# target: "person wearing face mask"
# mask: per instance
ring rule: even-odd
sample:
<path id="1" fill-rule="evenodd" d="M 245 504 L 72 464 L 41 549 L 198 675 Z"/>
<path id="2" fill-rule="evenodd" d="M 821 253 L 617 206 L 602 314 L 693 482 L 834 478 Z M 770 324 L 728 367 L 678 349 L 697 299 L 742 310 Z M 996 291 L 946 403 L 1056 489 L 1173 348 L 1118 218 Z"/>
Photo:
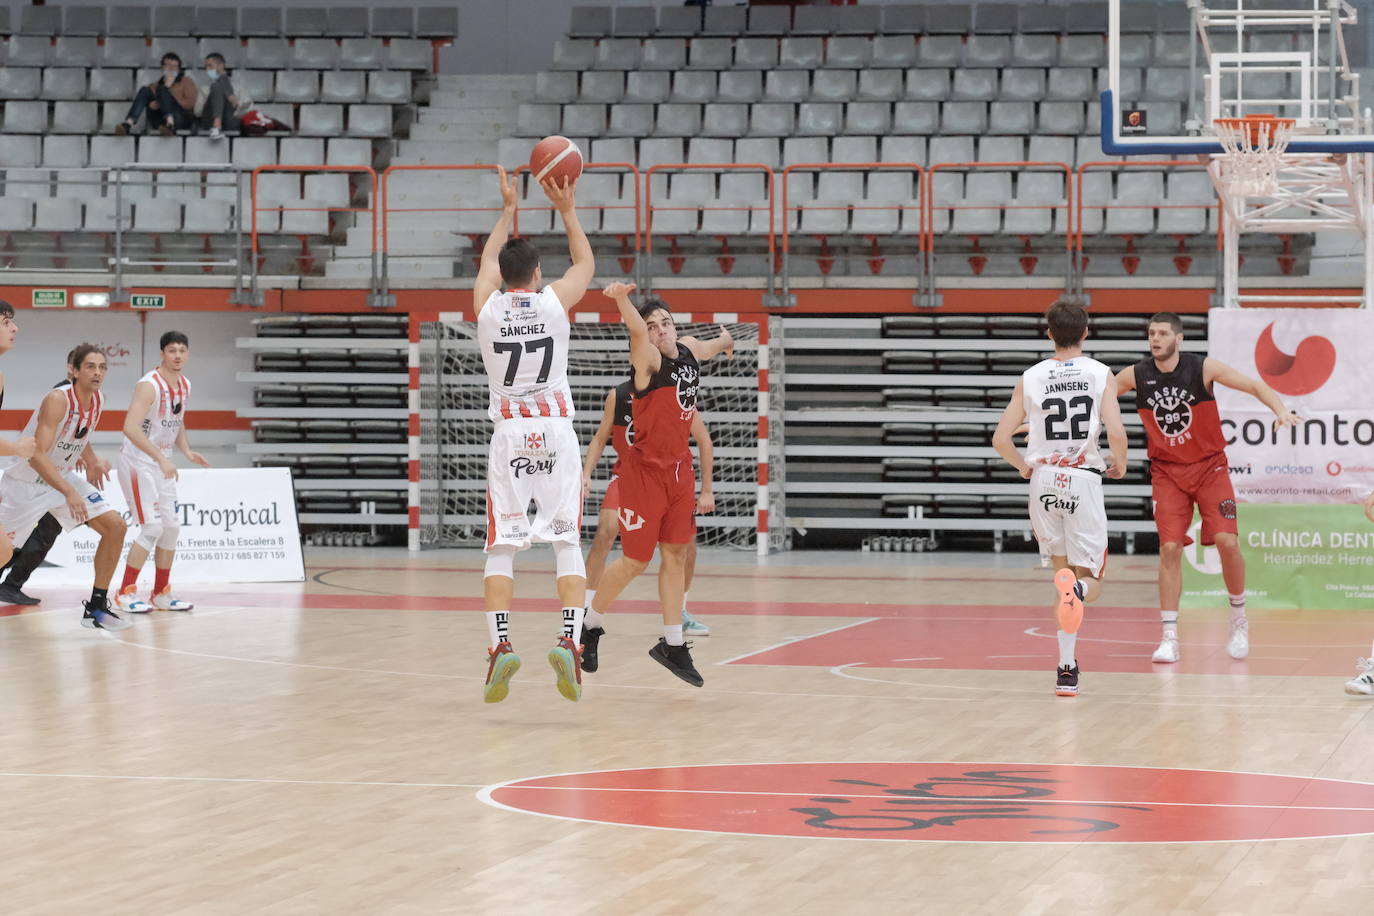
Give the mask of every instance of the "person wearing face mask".
<path id="1" fill-rule="evenodd" d="M 116 127 L 116 135 L 130 134 L 139 119 L 147 111 L 150 128 L 156 121 L 161 135 L 172 136 L 176 130 L 189 129 L 193 122 L 193 112 L 197 97 L 196 83 L 182 71 L 182 63 L 179 55 L 169 52 L 161 57 L 161 76 L 156 82 L 140 88 L 125 120 Z"/>
<path id="2" fill-rule="evenodd" d="M 224 130 L 239 130 L 240 120 L 236 113 L 240 100 L 233 87 L 226 65 L 225 59 L 220 53 L 210 53 L 205 58 L 204 67 L 209 83 L 208 88 L 201 89 L 197 107 L 200 128 L 209 130 L 209 138 L 213 140 L 222 139 Z"/>

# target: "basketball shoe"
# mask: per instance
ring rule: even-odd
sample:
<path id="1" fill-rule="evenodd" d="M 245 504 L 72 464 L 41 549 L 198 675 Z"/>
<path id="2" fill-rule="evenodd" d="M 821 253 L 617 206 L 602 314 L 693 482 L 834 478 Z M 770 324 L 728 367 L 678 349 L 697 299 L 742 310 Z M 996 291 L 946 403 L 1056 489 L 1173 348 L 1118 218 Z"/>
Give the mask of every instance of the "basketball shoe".
<path id="1" fill-rule="evenodd" d="M 577 646 L 568 637 L 561 637 L 555 647 L 549 651 L 548 659 L 557 676 L 556 686 L 561 695 L 574 703 L 580 699 L 582 689 Z"/>
<path id="2" fill-rule="evenodd" d="M 520 660 L 508 641 L 503 641 L 494 649 L 489 649 L 489 668 L 483 694 L 485 703 L 496 703 L 505 699 L 509 692 L 509 681 L 520 668 Z"/>
<path id="3" fill-rule="evenodd" d="M 172 597 L 169 586 L 153 596 L 152 606 L 159 610 L 186 612 L 190 611 L 194 608 L 194 604 Z"/>
<path id="4" fill-rule="evenodd" d="M 1152 656 L 1152 662 L 1159 663 L 1177 663 L 1180 658 L 1179 640 L 1175 637 L 1164 637 Z"/>
<path id="5" fill-rule="evenodd" d="M 682 623 L 684 636 L 709 636 L 711 631 L 708 625 L 691 615 L 687 610 L 682 611 Z"/>
<path id="6" fill-rule="evenodd" d="M 1075 661 L 1074 666 L 1062 665 L 1057 670 L 1056 695 L 1061 696 L 1076 696 L 1078 692 L 1079 669 Z"/>
<path id="7" fill-rule="evenodd" d="M 1345 683 L 1345 693 L 1352 695 L 1374 695 L 1374 654 L 1369 658 L 1361 658 L 1357 660 L 1357 670 L 1361 673 Z"/>
<path id="8" fill-rule="evenodd" d="M 679 678 L 696 687 L 703 686 L 704 680 L 694 666 L 688 645 L 674 646 L 667 644 L 664 638 L 660 637 L 658 643 L 649 650 L 649 655 Z"/>
<path id="9" fill-rule="evenodd" d="M 1238 660 L 1244 660 L 1248 655 L 1249 650 L 1248 631 L 1248 621 L 1246 617 L 1232 618 L 1230 626 L 1230 634 L 1227 645 L 1227 651 L 1231 658 Z"/>
<path id="10" fill-rule="evenodd" d="M 19 587 L 6 583 L 0 583 L 0 604 L 28 606 L 38 605 L 41 600 L 25 594 Z"/>
<path id="11" fill-rule="evenodd" d="M 1060 602 L 1057 609 L 1058 627 L 1069 635 L 1077 632 L 1081 624 L 1084 612 L 1080 585 L 1071 569 L 1065 568 L 1057 572 L 1054 579 L 1055 587 L 1060 596 Z"/>
<path id="12" fill-rule="evenodd" d="M 598 650 L 600 638 L 605 635 L 604 627 L 584 627 L 582 633 L 582 641 L 580 655 L 580 664 L 581 670 L 590 673 L 594 673 L 598 670 L 599 664 Z"/>
<path id="13" fill-rule="evenodd" d="M 84 613 L 81 620 L 82 626 L 89 628 L 98 628 L 114 632 L 129 628 L 133 623 L 126 618 L 122 618 L 111 610 L 107 600 L 103 606 L 94 605 L 90 600 L 83 602 Z"/>
<path id="14" fill-rule="evenodd" d="M 129 585 L 116 594 L 113 604 L 118 610 L 128 613 L 149 613 L 154 609 L 153 605 L 136 597 L 136 585 Z"/>

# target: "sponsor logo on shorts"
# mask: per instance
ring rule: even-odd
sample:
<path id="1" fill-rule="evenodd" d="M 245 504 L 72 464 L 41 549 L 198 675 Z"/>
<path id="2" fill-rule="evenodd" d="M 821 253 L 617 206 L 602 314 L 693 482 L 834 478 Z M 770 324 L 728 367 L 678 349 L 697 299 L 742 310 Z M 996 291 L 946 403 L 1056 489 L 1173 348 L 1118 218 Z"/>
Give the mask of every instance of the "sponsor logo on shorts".
<path id="1" fill-rule="evenodd" d="M 504 521 L 510 521 L 524 518 L 526 517 L 524 513 L 505 513 L 498 516 L 499 520 Z"/>
<path id="2" fill-rule="evenodd" d="M 545 445 L 545 435 L 542 433 L 527 433 L 525 436 L 525 449 L 532 451 L 539 451 L 544 449 Z"/>
<path id="3" fill-rule="evenodd" d="M 1228 498 L 1220 501 L 1219 506 L 1220 513 L 1223 518 L 1229 520 L 1235 520 L 1237 517 L 1237 505 L 1234 499 Z"/>
<path id="4" fill-rule="evenodd" d="M 1040 500 L 1044 509 L 1047 511 L 1058 509 L 1068 514 L 1075 514 L 1080 501 L 1076 498 L 1063 498 L 1052 493 L 1040 494 Z"/>
<path id="5" fill-rule="evenodd" d="M 1056 488 L 1067 490 L 1072 488 L 1072 475 L 1065 473 L 1054 473 L 1054 484 Z"/>
<path id="6" fill-rule="evenodd" d="M 626 508 L 621 508 L 618 513 L 618 517 L 621 524 L 627 531 L 634 531 L 644 527 L 646 521 L 643 517 L 638 515 L 634 510 Z"/>
<path id="7" fill-rule="evenodd" d="M 537 458 L 518 457 L 511 460 L 510 465 L 514 477 L 529 476 L 540 474 L 549 475 L 553 472 L 556 461 L 555 456 L 551 455 L 546 458 Z"/>
<path id="8" fill-rule="evenodd" d="M 575 531 L 577 526 L 573 522 L 563 519 L 555 518 L 551 524 L 551 529 L 554 535 L 561 535 Z"/>

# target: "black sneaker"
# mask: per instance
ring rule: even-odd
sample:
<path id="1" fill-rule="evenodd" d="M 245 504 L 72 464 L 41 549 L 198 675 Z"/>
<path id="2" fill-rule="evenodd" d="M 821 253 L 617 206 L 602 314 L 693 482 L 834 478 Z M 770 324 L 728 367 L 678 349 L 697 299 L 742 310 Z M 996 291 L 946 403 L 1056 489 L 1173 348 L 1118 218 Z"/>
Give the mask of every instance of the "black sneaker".
<path id="1" fill-rule="evenodd" d="M 30 606 L 40 604 L 40 599 L 27 595 L 19 588 L 8 583 L 0 583 L 0 605 L 19 605 Z"/>
<path id="2" fill-rule="evenodd" d="M 81 622 L 82 626 L 89 628 L 97 628 L 112 631 L 121 631 L 132 626 L 132 621 L 122 618 L 111 609 L 108 601 L 103 602 L 103 606 L 99 605 L 94 605 L 89 600 L 83 603 L 84 612 Z"/>
<path id="3" fill-rule="evenodd" d="M 583 672 L 592 673 L 597 671 L 599 666 L 598 653 L 599 640 L 605 633 L 604 627 L 584 627 L 582 631 L 581 654 L 580 666 Z"/>
<path id="4" fill-rule="evenodd" d="M 1076 696 L 1078 692 L 1078 685 L 1079 669 L 1076 663 L 1072 666 L 1060 666 L 1057 671 L 1056 696 Z"/>
<path id="5" fill-rule="evenodd" d="M 704 680 L 694 667 L 688 644 L 680 646 L 670 646 L 662 636 L 648 654 L 682 680 L 696 687 L 703 686 Z"/>

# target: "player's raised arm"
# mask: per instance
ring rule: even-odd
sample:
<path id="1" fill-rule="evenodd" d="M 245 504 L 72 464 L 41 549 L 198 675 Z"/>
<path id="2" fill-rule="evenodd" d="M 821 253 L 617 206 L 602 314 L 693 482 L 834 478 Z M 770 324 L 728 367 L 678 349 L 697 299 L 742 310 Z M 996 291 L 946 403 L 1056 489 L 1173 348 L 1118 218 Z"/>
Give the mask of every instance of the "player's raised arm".
<path id="1" fill-rule="evenodd" d="M 548 178 L 542 183 L 545 193 L 560 215 L 567 235 L 572 263 L 561 279 L 549 284 L 566 310 L 571 310 L 583 297 L 594 276 L 595 268 L 594 255 L 589 241 L 580 224 L 575 203 L 575 181 L 568 182 L 566 177 L 560 185 Z"/>
<path id="2" fill-rule="evenodd" d="M 991 442 L 1000 455 L 1020 473 L 1023 478 L 1029 478 L 1033 470 L 1013 444 L 1012 438 L 1016 430 L 1026 419 L 1024 400 L 1024 380 L 1019 380 L 1000 420 Z"/>
<path id="3" fill-rule="evenodd" d="M 1128 439 L 1122 419 L 1118 399 L 1117 382 L 1115 377 L 1108 375 L 1100 407 L 1101 417 L 1107 434 L 1110 451 L 1110 464 L 1106 473 L 1109 478 L 1119 479 L 1125 476 L 1127 466 Z"/>
<path id="4" fill-rule="evenodd" d="M 720 325 L 720 334 L 715 338 L 709 341 L 703 341 L 694 337 L 680 337 L 680 342 L 689 348 L 700 362 L 704 362 L 722 353 L 726 354 L 728 358 L 733 358 L 734 340 L 728 329 L 724 325 Z"/>
<path id="5" fill-rule="evenodd" d="M 474 314 L 479 312 L 493 293 L 501 289 L 502 279 L 498 257 L 501 250 L 508 240 L 516 209 L 517 193 L 515 180 L 509 177 L 504 169 L 498 168 L 503 207 L 502 213 L 484 244 L 479 270 L 473 289 Z"/>
<path id="6" fill-rule="evenodd" d="M 589 492 L 593 473 L 600 460 L 606 444 L 612 432 L 616 398 L 615 389 L 611 389 L 606 396 L 602 417 L 595 433 L 589 443 L 583 465 L 583 494 L 584 500 Z"/>
<path id="7" fill-rule="evenodd" d="M 1299 418 L 1283 404 L 1277 393 L 1268 385 L 1261 380 L 1252 378 L 1213 358 L 1207 358 L 1204 362 L 1204 384 L 1210 386 L 1216 383 L 1254 396 L 1273 412 L 1276 418 L 1274 427 L 1279 428 L 1298 425 Z"/>
<path id="8" fill-rule="evenodd" d="M 689 433 L 698 446 L 701 475 L 701 486 L 696 508 L 697 514 L 708 514 L 714 512 L 715 504 L 713 492 L 714 451 L 711 437 L 699 411 L 694 414 Z"/>
<path id="9" fill-rule="evenodd" d="M 629 298 L 629 294 L 636 289 L 636 284 L 616 282 L 603 289 L 603 294 L 615 301 L 630 337 L 630 360 L 636 372 L 635 388 L 641 388 L 640 381 L 647 382 L 649 377 L 662 366 L 662 355 L 650 340 L 647 324 Z"/>
<path id="10" fill-rule="evenodd" d="M 1128 366 L 1115 374 L 1116 396 L 1120 397 L 1134 390 L 1136 386 L 1134 371 L 1134 366 Z"/>

